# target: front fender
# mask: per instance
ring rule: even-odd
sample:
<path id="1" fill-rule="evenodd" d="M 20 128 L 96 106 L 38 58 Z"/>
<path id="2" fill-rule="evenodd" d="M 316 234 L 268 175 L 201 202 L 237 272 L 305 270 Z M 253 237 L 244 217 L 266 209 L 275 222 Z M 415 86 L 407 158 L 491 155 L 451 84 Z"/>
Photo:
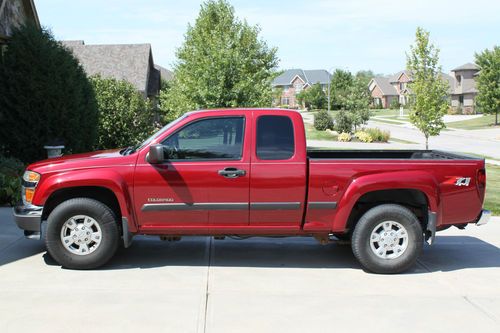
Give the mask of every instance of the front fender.
<path id="1" fill-rule="evenodd" d="M 135 231 L 135 220 L 131 211 L 132 203 L 129 193 L 127 183 L 119 173 L 110 169 L 94 170 L 85 170 L 69 171 L 43 177 L 37 187 L 33 201 L 34 205 L 43 206 L 49 197 L 58 190 L 75 187 L 83 187 L 92 186 L 105 188 L 113 192 L 117 199 L 120 207 L 121 212 L 123 217 L 127 218 L 131 231 Z"/>
<path id="2" fill-rule="evenodd" d="M 430 210 L 437 213 L 439 222 L 441 207 L 439 196 L 439 188 L 437 180 L 430 172 L 416 170 L 414 171 L 401 171 L 373 174 L 357 177 L 352 180 L 339 203 L 337 207 L 337 212 L 333 226 L 333 231 L 344 231 L 347 224 L 349 216 L 354 206 L 357 202 L 364 194 L 375 191 L 385 190 L 406 189 L 417 190 L 424 193 L 428 201 Z"/>

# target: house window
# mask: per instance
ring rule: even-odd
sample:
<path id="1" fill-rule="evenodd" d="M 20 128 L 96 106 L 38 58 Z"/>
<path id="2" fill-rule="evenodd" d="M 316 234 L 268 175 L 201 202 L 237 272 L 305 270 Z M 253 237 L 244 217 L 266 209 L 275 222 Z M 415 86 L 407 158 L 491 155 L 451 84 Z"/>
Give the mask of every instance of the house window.
<path id="1" fill-rule="evenodd" d="M 459 95 L 459 104 L 462 105 L 463 105 L 464 101 L 464 96 L 463 95 Z"/>
<path id="2" fill-rule="evenodd" d="M 289 99 L 288 97 L 285 97 L 281 98 L 281 105 L 289 105 Z"/>
<path id="3" fill-rule="evenodd" d="M 463 76 L 460 75 L 456 76 L 457 82 L 457 86 L 460 86 L 461 85 L 462 77 Z"/>
<path id="4" fill-rule="evenodd" d="M 288 92 L 289 88 L 289 86 L 285 85 L 287 86 L 283 86 L 283 92 L 286 92 L 284 93 Z"/>
<path id="5" fill-rule="evenodd" d="M 400 91 L 404 90 L 405 86 L 405 83 L 404 82 L 400 82 L 399 85 Z"/>

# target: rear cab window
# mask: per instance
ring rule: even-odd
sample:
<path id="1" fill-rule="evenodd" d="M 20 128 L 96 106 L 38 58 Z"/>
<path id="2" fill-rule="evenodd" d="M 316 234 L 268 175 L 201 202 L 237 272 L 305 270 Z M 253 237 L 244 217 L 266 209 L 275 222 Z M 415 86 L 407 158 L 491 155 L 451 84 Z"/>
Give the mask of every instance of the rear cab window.
<path id="1" fill-rule="evenodd" d="M 264 115 L 257 118 L 256 147 L 256 155 L 261 160 L 287 160 L 293 157 L 295 153 L 295 148 L 293 122 L 288 116 L 276 115 Z"/>

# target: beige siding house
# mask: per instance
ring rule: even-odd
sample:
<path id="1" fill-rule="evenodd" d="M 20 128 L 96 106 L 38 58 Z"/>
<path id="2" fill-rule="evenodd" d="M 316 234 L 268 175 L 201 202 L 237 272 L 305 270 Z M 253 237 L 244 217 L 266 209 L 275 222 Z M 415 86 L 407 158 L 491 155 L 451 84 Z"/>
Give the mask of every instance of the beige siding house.
<path id="1" fill-rule="evenodd" d="M 475 105 L 474 100 L 477 93 L 475 78 L 480 69 L 473 63 L 468 63 L 452 70 L 450 74 L 441 73 L 442 79 L 448 83 L 448 92 L 450 97 L 451 111 L 458 113 L 469 114 L 475 113 Z M 404 70 L 388 77 L 376 77 L 371 80 L 368 85 L 373 101 L 373 106 L 379 106 L 387 109 L 395 98 L 402 105 L 407 105 L 411 92 L 408 84 L 412 82 L 411 75 L 408 71 Z"/>

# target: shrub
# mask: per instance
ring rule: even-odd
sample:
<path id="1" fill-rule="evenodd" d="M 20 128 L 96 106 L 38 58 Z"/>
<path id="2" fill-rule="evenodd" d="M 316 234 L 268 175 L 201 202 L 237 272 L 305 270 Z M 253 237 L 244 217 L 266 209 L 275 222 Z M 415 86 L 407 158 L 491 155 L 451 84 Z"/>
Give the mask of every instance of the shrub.
<path id="1" fill-rule="evenodd" d="M 95 143 L 97 127 L 97 107 L 91 86 L 82 68 L 70 52 L 54 39 L 49 31 L 28 25 L 14 31 L 0 63 L 0 151 L 6 156 L 11 156 L 26 162 L 47 158 L 43 146 L 53 141 L 64 141 L 67 151 L 78 152 L 91 150 Z"/>
<path id="2" fill-rule="evenodd" d="M 102 149 L 124 147 L 137 144 L 145 139 L 154 132 L 155 128 L 153 120 L 154 116 L 153 110 L 150 104 L 129 82 L 96 76 L 91 78 L 92 83 L 97 101 L 99 113 L 98 138 L 98 148 Z"/>
<path id="3" fill-rule="evenodd" d="M 373 141 L 380 142 L 388 142 L 388 141 L 390 138 L 390 133 L 389 131 L 381 130 L 378 128 L 367 128 L 363 130 L 371 137 Z"/>
<path id="4" fill-rule="evenodd" d="M 347 142 L 351 141 L 352 138 L 350 134 L 345 132 L 343 132 L 338 135 L 337 140 L 341 142 Z"/>
<path id="5" fill-rule="evenodd" d="M 319 112 L 314 115 L 314 125 L 315 129 L 320 131 L 324 131 L 328 129 L 332 129 L 334 128 L 332 119 L 328 112 L 324 110 L 320 110 Z"/>
<path id="6" fill-rule="evenodd" d="M 16 159 L 12 158 L 8 158 L 0 156 L 0 205 L 8 204 L 13 205 L 20 201 L 21 185 L 21 177 L 23 172 L 25 168 L 24 164 L 20 161 Z"/>
<path id="7" fill-rule="evenodd" d="M 343 110 L 341 110 L 336 113 L 335 118 L 335 124 L 334 129 L 339 133 L 347 132 L 345 133 L 351 133 L 352 131 L 353 124 L 352 119 L 349 113 Z"/>
<path id="8" fill-rule="evenodd" d="M 367 132 L 363 131 L 359 131 L 355 133 L 355 137 L 362 142 L 369 143 L 371 143 L 373 140 L 371 136 Z"/>

